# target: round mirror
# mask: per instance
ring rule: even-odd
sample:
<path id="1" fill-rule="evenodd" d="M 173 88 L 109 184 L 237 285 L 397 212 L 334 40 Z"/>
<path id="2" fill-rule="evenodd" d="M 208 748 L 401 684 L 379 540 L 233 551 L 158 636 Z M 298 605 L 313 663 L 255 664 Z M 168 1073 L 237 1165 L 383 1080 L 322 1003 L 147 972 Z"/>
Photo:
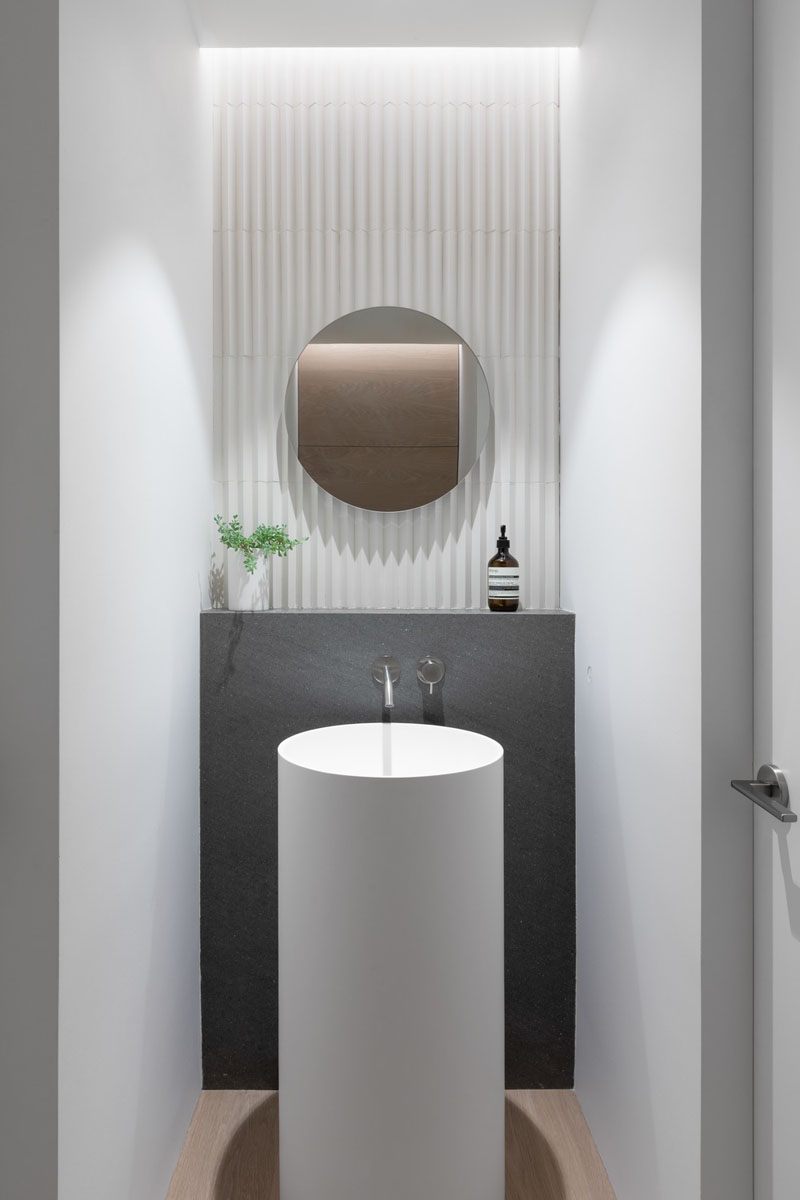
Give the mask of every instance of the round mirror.
<path id="1" fill-rule="evenodd" d="M 491 406 L 487 382 L 479 362 L 465 342 L 445 324 L 424 313 L 398 307 L 379 307 L 352 312 L 328 325 L 302 350 L 287 386 L 286 423 L 290 442 L 306 472 L 327 492 L 349 504 L 366 509 L 393 512 L 422 506 L 449 492 L 473 467 L 483 448 L 489 427 Z"/>

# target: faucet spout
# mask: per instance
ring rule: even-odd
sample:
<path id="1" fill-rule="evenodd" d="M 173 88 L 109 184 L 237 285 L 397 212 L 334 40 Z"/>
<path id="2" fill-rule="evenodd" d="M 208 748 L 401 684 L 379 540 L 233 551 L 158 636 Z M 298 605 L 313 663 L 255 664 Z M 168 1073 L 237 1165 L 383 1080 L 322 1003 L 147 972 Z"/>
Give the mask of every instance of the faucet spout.
<path id="1" fill-rule="evenodd" d="M 389 709 L 394 707 L 394 703 L 393 684 L 391 674 L 388 665 L 384 665 L 384 708 Z"/>
<path id="2" fill-rule="evenodd" d="M 400 678 L 400 665 L 397 659 L 389 655 L 385 655 L 373 661 L 371 669 L 372 677 L 375 684 L 383 690 L 383 709 L 392 709 L 394 705 L 394 686 Z"/>

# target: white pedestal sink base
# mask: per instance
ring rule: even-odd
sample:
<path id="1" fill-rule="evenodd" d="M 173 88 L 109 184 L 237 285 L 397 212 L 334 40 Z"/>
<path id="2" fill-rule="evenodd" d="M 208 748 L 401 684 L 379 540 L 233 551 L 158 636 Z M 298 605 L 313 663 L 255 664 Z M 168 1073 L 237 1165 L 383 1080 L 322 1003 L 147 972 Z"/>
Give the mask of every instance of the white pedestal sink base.
<path id="1" fill-rule="evenodd" d="M 415 725 L 367 725 L 309 732 L 283 742 L 279 755 L 279 992 L 280 1200 L 504 1200 L 503 841 L 502 752 L 497 743 L 463 731 Z M 388 747 L 392 758 L 392 775 L 328 774 L 325 763 L 382 772 Z"/>

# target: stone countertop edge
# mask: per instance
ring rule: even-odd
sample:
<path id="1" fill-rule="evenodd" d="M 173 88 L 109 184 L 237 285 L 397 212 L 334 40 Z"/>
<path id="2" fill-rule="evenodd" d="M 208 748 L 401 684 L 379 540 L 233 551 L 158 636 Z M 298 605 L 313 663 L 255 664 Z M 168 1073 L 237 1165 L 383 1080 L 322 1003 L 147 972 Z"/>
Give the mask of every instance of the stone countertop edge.
<path id="1" fill-rule="evenodd" d="M 562 609 L 533 609 L 519 610 L 513 613 L 499 613 L 484 609 L 397 609 L 291 608 L 260 610 L 233 610 L 225 608 L 201 609 L 201 616 L 229 615 L 244 615 L 250 617 L 266 618 L 277 615 L 309 615 L 420 616 L 476 616 L 494 617 L 559 616 L 571 617 L 575 615 L 572 610 Z"/>

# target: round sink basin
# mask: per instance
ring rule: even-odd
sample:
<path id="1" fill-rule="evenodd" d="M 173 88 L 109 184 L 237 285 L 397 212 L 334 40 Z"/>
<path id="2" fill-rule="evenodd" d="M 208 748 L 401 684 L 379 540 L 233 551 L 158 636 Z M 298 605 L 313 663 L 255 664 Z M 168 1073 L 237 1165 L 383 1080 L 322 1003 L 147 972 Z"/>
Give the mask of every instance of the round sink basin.
<path id="1" fill-rule="evenodd" d="M 279 984 L 280 1200 L 504 1200 L 503 836 L 503 747 L 483 735 L 440 726 L 383 723 L 329 727 L 297 734 L 279 745 Z"/>
<path id="2" fill-rule="evenodd" d="M 339 775 L 354 778 L 417 778 L 464 773 L 492 765 L 502 760 L 503 750 L 499 743 L 483 735 L 451 727 L 386 722 L 381 724 L 357 724 L 326 727 L 303 732 L 284 740 L 278 747 L 279 761 L 327 775 Z"/>

